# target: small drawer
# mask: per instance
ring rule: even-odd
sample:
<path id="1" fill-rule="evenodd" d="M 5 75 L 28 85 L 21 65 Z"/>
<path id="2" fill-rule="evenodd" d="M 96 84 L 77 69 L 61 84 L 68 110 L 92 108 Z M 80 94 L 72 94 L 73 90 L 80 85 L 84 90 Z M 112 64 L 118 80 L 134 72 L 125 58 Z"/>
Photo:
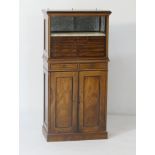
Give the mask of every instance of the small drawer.
<path id="1" fill-rule="evenodd" d="M 60 71 L 65 70 L 73 70 L 77 69 L 77 64 L 50 64 L 49 69 L 52 70 L 62 70 Z"/>
<path id="2" fill-rule="evenodd" d="M 107 70 L 107 66 L 108 68 L 107 63 L 82 63 L 82 65 L 81 63 L 79 67 L 81 67 L 79 68 L 85 70 L 98 69 L 103 70 Z"/>

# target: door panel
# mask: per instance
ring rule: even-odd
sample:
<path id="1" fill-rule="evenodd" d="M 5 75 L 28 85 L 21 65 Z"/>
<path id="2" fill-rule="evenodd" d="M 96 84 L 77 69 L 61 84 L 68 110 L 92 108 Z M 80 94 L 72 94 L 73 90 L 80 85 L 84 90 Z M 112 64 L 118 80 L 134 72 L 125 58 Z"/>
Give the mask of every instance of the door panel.
<path id="1" fill-rule="evenodd" d="M 102 71 L 83 71 L 85 72 L 80 72 L 80 96 L 79 115 L 79 128 L 81 132 L 89 132 L 104 131 L 106 127 L 106 83 L 106 76 L 107 76 L 106 72 Z"/>
<path id="2" fill-rule="evenodd" d="M 99 91 L 100 87 L 100 81 L 99 77 L 91 76 L 93 77 L 84 77 L 84 86 L 83 90 L 84 89 L 83 107 L 84 119 L 83 117 L 85 127 L 97 127 L 99 122 L 98 120 L 99 120 L 98 116 L 99 112 L 99 101 L 100 89 Z"/>
<path id="3" fill-rule="evenodd" d="M 52 93 L 51 102 L 51 118 L 50 116 L 51 124 L 51 131 L 54 132 L 72 132 L 76 130 L 77 128 L 77 92 L 78 76 L 76 72 L 52 72 L 51 75 L 51 95 Z"/>

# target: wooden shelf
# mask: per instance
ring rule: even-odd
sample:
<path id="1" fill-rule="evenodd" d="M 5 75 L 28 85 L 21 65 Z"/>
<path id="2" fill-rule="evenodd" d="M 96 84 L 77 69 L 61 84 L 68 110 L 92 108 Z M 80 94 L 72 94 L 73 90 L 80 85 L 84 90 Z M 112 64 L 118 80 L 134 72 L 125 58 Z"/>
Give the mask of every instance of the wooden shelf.
<path id="1" fill-rule="evenodd" d="M 58 33 L 51 33 L 51 36 L 57 37 L 58 35 L 58 37 L 61 36 L 105 36 L 105 33 L 101 32 L 66 32 L 62 33 L 56 32 Z"/>

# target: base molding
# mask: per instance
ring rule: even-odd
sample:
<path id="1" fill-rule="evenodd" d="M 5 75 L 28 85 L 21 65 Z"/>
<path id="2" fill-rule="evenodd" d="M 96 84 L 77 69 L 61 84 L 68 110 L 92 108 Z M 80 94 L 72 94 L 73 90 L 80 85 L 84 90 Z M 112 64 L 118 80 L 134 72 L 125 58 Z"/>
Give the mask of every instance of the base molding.
<path id="1" fill-rule="evenodd" d="M 42 130 L 43 134 L 48 142 L 53 141 L 68 141 L 83 140 L 88 140 L 103 139 L 107 139 L 108 137 L 108 133 L 106 131 L 104 132 L 88 133 L 63 133 L 55 134 L 57 133 L 51 134 L 47 133 L 47 131 L 44 127 L 43 125 Z"/>

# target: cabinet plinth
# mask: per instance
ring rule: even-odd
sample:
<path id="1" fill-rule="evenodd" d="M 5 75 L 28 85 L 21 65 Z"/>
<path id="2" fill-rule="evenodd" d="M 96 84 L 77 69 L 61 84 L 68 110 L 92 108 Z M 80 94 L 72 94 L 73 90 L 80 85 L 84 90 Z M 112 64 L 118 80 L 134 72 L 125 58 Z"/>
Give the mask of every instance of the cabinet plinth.
<path id="1" fill-rule="evenodd" d="M 44 72 L 44 110 L 42 131 L 47 141 L 83 140 L 98 139 L 106 139 L 108 136 L 106 129 L 107 111 L 107 86 L 108 64 L 108 43 L 109 19 L 110 11 L 48 11 L 44 11 L 44 51 L 43 58 L 44 66 L 43 64 Z"/>

